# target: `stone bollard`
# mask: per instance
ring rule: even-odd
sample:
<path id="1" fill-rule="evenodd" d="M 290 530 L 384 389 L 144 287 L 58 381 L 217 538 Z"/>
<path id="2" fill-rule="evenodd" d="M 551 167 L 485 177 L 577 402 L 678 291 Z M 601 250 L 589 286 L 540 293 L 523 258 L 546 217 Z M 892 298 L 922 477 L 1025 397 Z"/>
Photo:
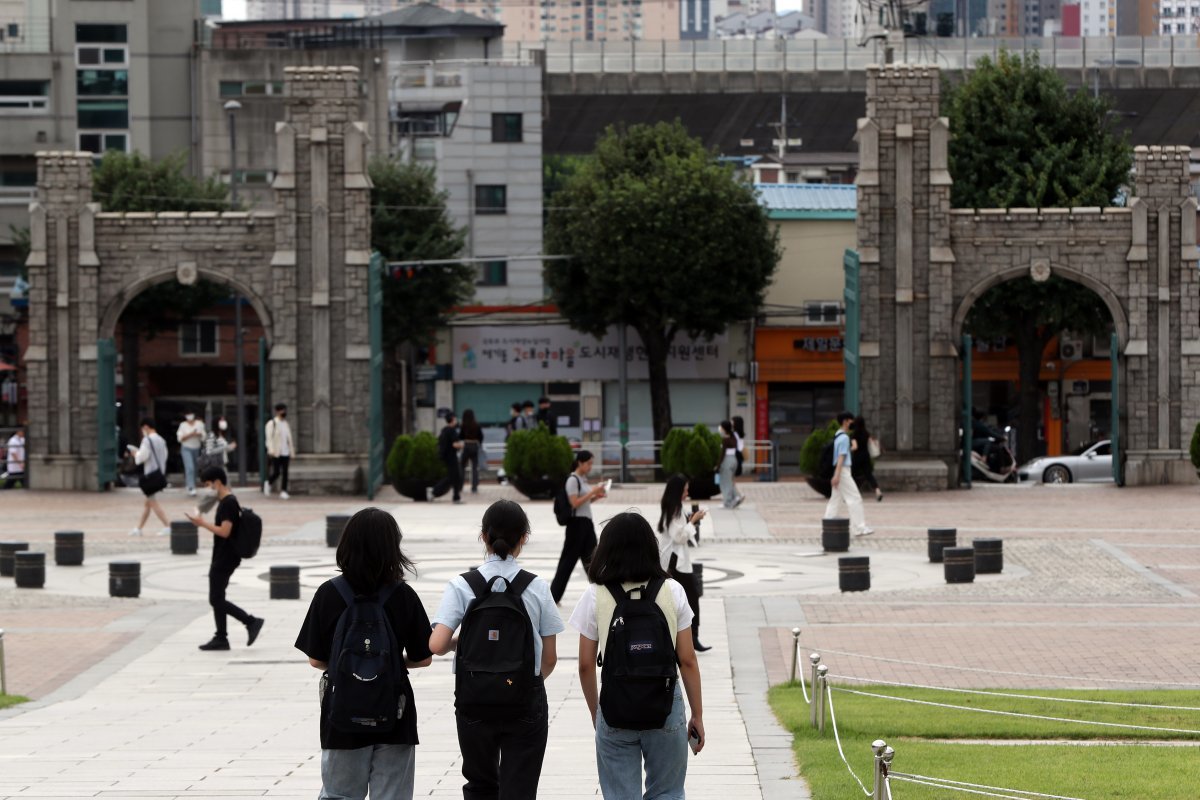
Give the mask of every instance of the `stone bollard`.
<path id="1" fill-rule="evenodd" d="M 109 596 L 116 598 L 137 598 L 140 594 L 140 562 L 134 561 L 115 561 L 109 563 Z"/>
<path id="2" fill-rule="evenodd" d="M 975 552 L 975 574 L 1000 574 L 1003 569 L 1003 540 L 998 538 L 973 539 L 973 544 Z"/>
<path id="3" fill-rule="evenodd" d="M 199 540 L 197 526 L 189 520 L 182 521 L 171 521 L 170 526 L 171 552 L 175 554 L 192 555 L 197 553 Z"/>
<path id="4" fill-rule="evenodd" d="M 32 588 L 39 589 L 44 587 L 45 581 L 45 553 L 39 552 L 22 551 L 15 554 L 15 564 L 14 575 L 16 588 Z"/>
<path id="5" fill-rule="evenodd" d="M 342 532 L 346 524 L 350 520 L 350 515 L 343 515 L 337 514 L 326 516 L 326 541 L 328 547 L 335 548 L 338 546 Z"/>
<path id="6" fill-rule="evenodd" d="M 59 566 L 81 566 L 84 561 L 84 531 L 59 531 L 54 534 L 55 538 L 55 563 Z"/>
<path id="7" fill-rule="evenodd" d="M 849 526 L 849 519 L 843 518 L 822 519 L 822 545 L 825 552 L 845 552 L 849 550 L 850 539 Z"/>
<path id="8" fill-rule="evenodd" d="M 10 541 L 0 542 L 0 577 L 13 577 L 15 568 L 15 553 L 22 551 L 26 551 L 30 548 L 27 542 Z"/>
<path id="9" fill-rule="evenodd" d="M 946 547 L 956 547 L 956 536 L 957 532 L 955 528 L 931 528 L 927 530 L 928 540 L 928 556 L 930 563 L 943 563 L 943 552 Z"/>
<path id="10" fill-rule="evenodd" d="M 839 587 L 842 592 L 861 591 L 866 591 L 870 589 L 870 578 L 869 557 L 862 556 L 842 557 L 838 558 L 839 570 Z"/>
<path id="11" fill-rule="evenodd" d="M 270 599 L 278 599 L 293 600 L 300 599 L 300 567 L 296 565 L 275 565 L 270 567 L 269 573 L 270 591 Z"/>
<path id="12" fill-rule="evenodd" d="M 946 583 L 973 583 L 975 576 L 975 552 L 973 548 L 967 547 L 954 547 L 944 549 L 944 574 Z"/>

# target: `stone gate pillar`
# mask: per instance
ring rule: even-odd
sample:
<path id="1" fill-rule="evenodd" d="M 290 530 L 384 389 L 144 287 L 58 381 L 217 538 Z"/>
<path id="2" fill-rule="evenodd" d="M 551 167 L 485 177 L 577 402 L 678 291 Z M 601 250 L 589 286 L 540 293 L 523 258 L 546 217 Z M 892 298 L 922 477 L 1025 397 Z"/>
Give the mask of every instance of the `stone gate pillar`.
<path id="1" fill-rule="evenodd" d="M 867 116 L 859 120 L 857 137 L 860 150 L 857 227 L 861 264 L 862 328 L 860 349 L 862 369 L 862 411 L 893 453 L 911 461 L 925 461 L 930 474 L 919 482 L 929 486 L 950 484 L 955 458 L 957 350 L 952 339 L 952 275 L 954 256 L 951 248 L 949 218 L 951 181 L 948 169 L 949 122 L 938 116 L 940 79 L 937 69 L 925 66 L 902 65 L 867 68 Z"/>

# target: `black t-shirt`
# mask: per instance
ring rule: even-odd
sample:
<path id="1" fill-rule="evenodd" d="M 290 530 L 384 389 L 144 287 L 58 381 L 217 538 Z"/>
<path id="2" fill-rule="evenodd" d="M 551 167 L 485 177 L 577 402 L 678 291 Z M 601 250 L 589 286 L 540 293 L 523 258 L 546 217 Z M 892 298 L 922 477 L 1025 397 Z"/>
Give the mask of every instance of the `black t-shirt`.
<path id="1" fill-rule="evenodd" d="M 221 537 L 214 534 L 214 540 L 212 560 L 213 564 L 223 564 L 236 566 L 240 561 L 233 539 L 236 534 L 241 514 L 240 505 L 233 494 L 229 494 L 223 499 L 219 501 L 215 515 L 214 524 L 219 528 L 224 521 L 231 521 L 233 525 L 230 537 Z"/>
<path id="2" fill-rule="evenodd" d="M 456 459 L 456 451 L 454 447 L 454 443 L 460 440 L 459 432 L 456 426 L 446 425 L 439 434 L 439 453 L 441 458 L 445 461 L 451 461 Z"/>
<path id="3" fill-rule="evenodd" d="M 429 649 L 430 622 L 418 595 L 407 583 L 401 583 L 387 600 L 385 610 L 399 646 L 409 661 L 421 661 L 433 655 Z M 332 582 L 325 581 L 316 592 L 294 646 L 312 659 L 329 663 L 332 657 L 333 639 L 338 621 L 347 605 Z M 390 732 L 378 734 L 352 734 L 333 729 L 322 707 L 321 724 L 321 749 L 354 749 L 376 744 L 418 744 L 417 715 L 411 683 L 406 685 L 407 707 L 402 717 Z"/>

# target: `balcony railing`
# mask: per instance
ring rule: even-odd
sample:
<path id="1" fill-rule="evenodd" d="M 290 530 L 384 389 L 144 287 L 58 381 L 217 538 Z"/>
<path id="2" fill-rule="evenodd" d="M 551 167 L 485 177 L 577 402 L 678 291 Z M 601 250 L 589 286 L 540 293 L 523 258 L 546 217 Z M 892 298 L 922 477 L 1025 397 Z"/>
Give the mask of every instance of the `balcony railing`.
<path id="1" fill-rule="evenodd" d="M 860 47 L 854 39 L 762 40 L 638 41 L 558 41 L 505 43 L 505 56 L 520 59 L 544 59 L 546 71 L 553 74 L 588 73 L 795 72 L 857 72 L 884 61 L 884 43 L 875 39 Z M 1043 65 L 1064 69 L 1200 67 L 1200 44 L 1193 36 L 1108 37 L 908 38 L 895 59 L 901 63 L 933 65 L 945 70 L 972 69 L 982 57 L 994 59 L 1001 50 L 1038 55 Z"/>
<path id="2" fill-rule="evenodd" d="M 6 186 L 0 185 L 0 206 L 26 206 L 36 199 L 37 189 L 35 186 Z"/>
<path id="3" fill-rule="evenodd" d="M 44 95 L 0 95 L 0 115 L 19 115 L 42 114 L 48 111 L 49 98 Z"/>

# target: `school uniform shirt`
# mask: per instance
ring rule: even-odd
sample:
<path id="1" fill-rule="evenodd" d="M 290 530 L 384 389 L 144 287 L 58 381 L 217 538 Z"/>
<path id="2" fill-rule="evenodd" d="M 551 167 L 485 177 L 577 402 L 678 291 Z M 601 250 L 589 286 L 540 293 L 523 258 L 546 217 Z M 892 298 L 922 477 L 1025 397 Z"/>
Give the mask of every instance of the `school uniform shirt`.
<path id="1" fill-rule="evenodd" d="M 7 472 L 11 475 L 23 474 L 25 471 L 25 439 L 18 434 L 14 434 L 7 442 Z"/>
<path id="2" fill-rule="evenodd" d="M 168 457 L 167 445 L 162 436 L 155 432 L 143 437 L 135 458 L 135 464 L 142 465 L 145 476 L 161 470 L 165 476 Z"/>
<path id="3" fill-rule="evenodd" d="M 617 601 L 605 587 L 589 584 L 570 617 L 570 624 L 583 636 L 599 643 L 599 654 L 603 654 Z M 669 628 L 672 642 L 676 642 L 679 630 L 689 630 L 695 617 L 687 599 L 683 587 L 674 579 L 667 579 L 656 600 L 663 613 Z M 622 588 L 626 590 L 645 585 L 646 581 L 622 583 Z M 599 631 L 605 631 L 605 637 L 601 639 Z"/>
<path id="4" fill-rule="evenodd" d="M 236 534 L 241 515 L 241 507 L 234 494 L 229 494 L 223 499 L 219 501 L 213 522 L 218 528 L 226 521 L 231 521 L 233 526 L 229 537 L 221 537 L 213 534 L 214 542 L 211 562 L 213 566 L 223 566 L 236 568 L 242 558 L 238 554 L 233 538 Z"/>
<path id="5" fill-rule="evenodd" d="M 688 543 L 693 538 L 694 528 L 687 520 L 689 516 L 681 511 L 668 524 L 663 532 L 656 532 L 659 549 L 661 565 L 664 571 L 668 570 L 672 555 L 676 556 L 676 572 L 690 574 L 693 570 Z"/>
<path id="6" fill-rule="evenodd" d="M 328 663 L 332 669 L 336 654 L 331 652 L 337 624 L 347 604 L 331 581 L 326 581 L 316 591 L 294 646 L 312 659 Z M 426 612 L 417 594 L 409 584 L 401 582 L 383 607 L 399 646 L 409 661 L 420 662 L 432 656 L 428 646 L 430 624 Z M 321 719 L 321 748 L 335 750 L 354 749 L 379 744 L 418 744 L 417 713 L 411 681 L 405 681 L 406 708 L 403 714 L 391 731 L 380 733 L 348 733 L 334 729 L 323 705 Z"/>
<path id="7" fill-rule="evenodd" d="M 549 584 L 540 577 L 535 577 L 520 597 L 529 615 L 534 634 L 534 653 L 535 675 L 539 675 L 543 646 L 541 637 L 556 635 L 565 628 L 551 594 Z M 460 574 L 448 583 L 439 607 L 433 619 L 433 624 L 442 624 L 453 631 L 459 627 L 470 603 L 475 599 L 474 592 Z M 502 561 L 496 554 L 490 554 L 478 570 L 486 582 L 498 574 L 504 579 L 493 584 L 493 591 L 504 591 L 507 587 L 507 581 L 512 580 L 522 568 L 512 555 Z"/>
<path id="8" fill-rule="evenodd" d="M 576 498 L 581 497 L 587 494 L 591 491 L 591 486 L 587 481 L 576 473 L 572 472 L 565 480 L 565 489 L 569 497 Z M 581 504 L 574 509 L 573 516 L 582 518 L 593 519 L 591 504 L 590 500 Z"/>

